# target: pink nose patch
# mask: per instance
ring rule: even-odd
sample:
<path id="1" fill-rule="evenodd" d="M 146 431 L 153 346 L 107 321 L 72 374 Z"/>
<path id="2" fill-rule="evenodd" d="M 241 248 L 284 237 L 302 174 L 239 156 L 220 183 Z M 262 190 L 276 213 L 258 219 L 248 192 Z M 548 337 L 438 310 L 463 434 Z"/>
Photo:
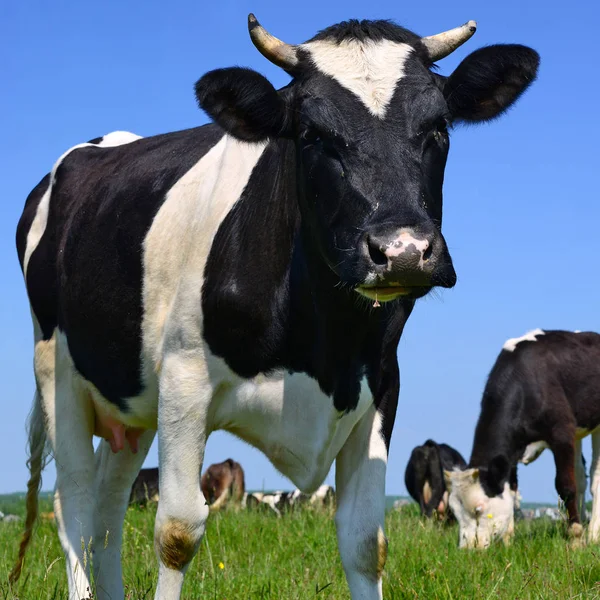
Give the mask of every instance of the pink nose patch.
<path id="1" fill-rule="evenodd" d="M 395 258 L 408 251 L 411 246 L 419 252 L 421 256 L 420 262 L 423 263 L 423 255 L 429 246 L 429 242 L 424 239 L 417 239 L 410 233 L 406 231 L 402 231 L 396 239 L 388 245 L 384 252 L 385 255 L 389 258 Z"/>

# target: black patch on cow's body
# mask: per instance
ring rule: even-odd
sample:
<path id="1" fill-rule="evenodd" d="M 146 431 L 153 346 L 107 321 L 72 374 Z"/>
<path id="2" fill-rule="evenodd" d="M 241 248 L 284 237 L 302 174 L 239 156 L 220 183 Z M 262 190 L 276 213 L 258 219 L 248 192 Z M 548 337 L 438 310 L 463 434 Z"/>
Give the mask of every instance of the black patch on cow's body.
<path id="1" fill-rule="evenodd" d="M 550 330 L 536 337 L 536 341 L 520 341 L 512 352 L 504 350 L 500 353 L 488 377 L 481 404 L 481 413 L 477 424 L 469 466 L 480 468 L 482 486 L 490 497 L 502 492 L 502 484 L 510 478 L 516 480 L 516 466 L 528 444 L 544 440 L 551 449 L 574 443 L 576 428 L 591 431 L 600 425 L 600 405 L 598 401 L 600 386 L 600 335 L 592 332 L 576 333 L 558 330 Z"/>
<path id="2" fill-rule="evenodd" d="M 214 125 L 136 140 L 132 143 L 108 148 L 93 146 L 78 149 L 69 154 L 57 169 L 51 197 L 47 226 L 38 246 L 31 256 L 27 274 L 27 286 L 33 311 L 40 321 L 45 339 L 49 338 L 57 326 L 65 333 L 75 366 L 82 376 L 95 385 L 103 396 L 122 410 L 128 410 L 124 398 L 137 395 L 141 392 L 142 255 L 144 239 L 169 190 L 222 136 L 222 131 Z M 39 185 L 32 194 L 39 195 Z"/>

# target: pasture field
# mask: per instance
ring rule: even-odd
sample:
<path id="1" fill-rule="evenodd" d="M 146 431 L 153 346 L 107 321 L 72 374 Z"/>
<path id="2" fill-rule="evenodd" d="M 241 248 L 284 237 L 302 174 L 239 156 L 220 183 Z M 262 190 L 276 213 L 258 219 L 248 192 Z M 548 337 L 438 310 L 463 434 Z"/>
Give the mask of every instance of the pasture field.
<path id="1" fill-rule="evenodd" d="M 485 552 L 457 550 L 457 527 L 422 521 L 414 504 L 387 514 L 389 553 L 383 584 L 386 599 L 559 599 L 600 598 L 600 546 L 571 550 L 564 540 L 564 525 L 544 520 L 518 523 L 515 540 L 510 548 L 496 546 Z M 183 595 L 184 599 L 218 600 L 345 599 L 349 598 L 337 549 L 332 514 L 299 511 L 276 518 L 268 514 L 229 511 L 218 515 L 211 515 L 201 549 L 189 568 Z M 64 562 L 53 522 L 40 521 L 27 557 L 22 577 L 16 589 L 9 589 L 8 575 L 17 550 L 22 523 L 0 523 L 0 598 L 14 600 L 56 600 L 66 598 Z M 126 598 L 132 600 L 153 599 L 157 571 L 152 541 L 155 506 L 144 508 L 130 508 L 125 522 L 123 556 Z M 11 512 L 23 512 L 15 500 Z M 42 510 L 51 510 L 48 499 L 43 501 Z M 6 512 L 9 507 L 3 504 L 0 508 Z"/>

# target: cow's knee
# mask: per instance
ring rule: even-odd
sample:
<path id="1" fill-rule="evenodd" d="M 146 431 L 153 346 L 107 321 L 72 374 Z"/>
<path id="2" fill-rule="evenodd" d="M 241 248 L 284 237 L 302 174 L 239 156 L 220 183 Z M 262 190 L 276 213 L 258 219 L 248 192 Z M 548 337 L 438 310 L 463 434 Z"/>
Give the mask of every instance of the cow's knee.
<path id="1" fill-rule="evenodd" d="M 359 537 L 353 537 L 349 534 L 344 535 L 343 528 L 341 528 L 340 545 L 340 551 L 346 572 L 354 572 L 361 575 L 374 582 L 378 582 L 381 579 L 387 558 L 388 546 L 388 542 L 386 537 L 382 528 L 378 527 L 369 534 Z M 345 539 L 345 543 L 341 541 Z"/>
<path id="2" fill-rule="evenodd" d="M 576 485 L 574 480 L 569 477 L 562 474 L 558 474 L 555 480 L 556 489 L 561 498 L 563 502 L 567 503 L 571 500 L 575 499 L 577 495 L 577 490 Z"/>
<path id="3" fill-rule="evenodd" d="M 162 564 L 169 569 L 181 571 L 189 564 L 195 554 L 204 530 L 203 523 L 194 523 L 187 521 L 173 518 L 169 518 L 157 526 L 155 536 L 155 545 L 157 554 Z"/>

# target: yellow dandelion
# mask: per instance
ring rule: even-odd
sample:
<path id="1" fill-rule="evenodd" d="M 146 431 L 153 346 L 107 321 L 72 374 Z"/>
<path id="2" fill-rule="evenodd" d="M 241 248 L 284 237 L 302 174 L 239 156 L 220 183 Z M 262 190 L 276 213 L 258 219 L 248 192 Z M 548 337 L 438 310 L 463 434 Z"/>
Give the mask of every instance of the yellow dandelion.
<path id="1" fill-rule="evenodd" d="M 492 519 L 493 517 L 494 516 L 490 513 L 488 513 L 487 516 L 488 519 Z"/>
<path id="2" fill-rule="evenodd" d="M 219 569 L 223 570 L 225 567 L 224 563 L 223 562 L 219 562 L 218 565 Z"/>

